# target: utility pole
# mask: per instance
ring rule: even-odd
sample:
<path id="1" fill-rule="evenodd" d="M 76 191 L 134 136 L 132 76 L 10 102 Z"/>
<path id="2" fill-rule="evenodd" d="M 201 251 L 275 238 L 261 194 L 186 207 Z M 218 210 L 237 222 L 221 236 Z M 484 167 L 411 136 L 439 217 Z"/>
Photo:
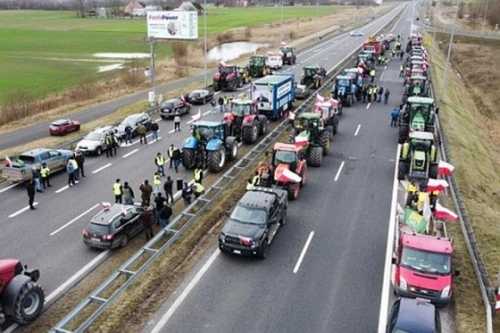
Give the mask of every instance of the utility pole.
<path id="1" fill-rule="evenodd" d="M 281 42 L 285 41 L 284 40 L 284 0 L 281 0 Z"/>
<path id="2" fill-rule="evenodd" d="M 207 77 L 208 73 L 207 74 L 208 68 L 207 70 L 208 64 L 208 60 L 207 39 L 207 2 L 208 1 L 204 0 L 203 10 L 204 18 L 204 86 L 207 87 L 208 85 L 208 81 Z"/>
<path id="3" fill-rule="evenodd" d="M 155 80 L 155 40 L 152 36 L 149 40 L 150 46 L 150 67 L 149 71 L 151 87 L 151 91 L 152 95 L 155 98 L 152 101 L 150 96 L 150 103 L 153 103 L 156 107 L 156 101 Z"/>
<path id="4" fill-rule="evenodd" d="M 448 76 L 451 64 L 450 61 L 453 43 L 454 41 L 454 37 L 456 32 L 457 22 L 457 17 L 458 11 L 455 15 L 454 21 L 452 26 L 452 30 L 450 35 L 450 39 L 448 48 L 446 65 L 445 68 L 444 77 L 443 81 L 444 83 L 443 87 L 447 88 L 448 80 Z M 457 0 L 457 4 L 458 6 L 458 2 Z"/>

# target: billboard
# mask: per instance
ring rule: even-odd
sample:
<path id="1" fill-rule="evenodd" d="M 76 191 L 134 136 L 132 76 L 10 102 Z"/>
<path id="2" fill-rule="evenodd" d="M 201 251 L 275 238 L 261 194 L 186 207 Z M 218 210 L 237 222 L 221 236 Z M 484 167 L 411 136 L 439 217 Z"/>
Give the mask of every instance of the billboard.
<path id="1" fill-rule="evenodd" d="M 147 19 L 148 37 L 158 39 L 198 39 L 198 16 L 196 11 L 151 11 L 147 13 Z"/>

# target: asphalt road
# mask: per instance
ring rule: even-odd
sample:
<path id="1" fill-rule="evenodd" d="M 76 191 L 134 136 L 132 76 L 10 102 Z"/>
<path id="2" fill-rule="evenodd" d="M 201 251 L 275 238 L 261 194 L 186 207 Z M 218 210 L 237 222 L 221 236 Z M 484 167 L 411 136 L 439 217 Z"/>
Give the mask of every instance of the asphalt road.
<path id="1" fill-rule="evenodd" d="M 377 80 L 392 92 L 388 106 L 381 103 L 363 104 L 358 102 L 353 108 L 345 108 L 333 146 L 333 153 L 324 159 L 321 168 L 309 168 L 308 182 L 297 201 L 289 203 L 288 223 L 279 233 L 270 248 L 268 257 L 265 261 L 222 254 L 214 248 L 200 269 L 193 272 L 193 278 L 169 298 L 144 332 L 233 332 L 243 330 L 253 332 L 375 332 L 377 328 L 391 198 L 397 142 L 397 128 L 389 128 L 389 111 L 400 103 L 402 88 L 399 78 L 399 61 L 393 61 Z M 392 30 L 405 38 L 409 32 L 409 18 L 412 11 L 408 8 Z"/>
<path id="2" fill-rule="evenodd" d="M 160 134 L 163 140 L 146 146 L 137 144 L 133 146 L 119 149 L 119 156 L 108 160 L 104 157 L 96 158 L 88 158 L 85 167 L 88 176 L 75 187 L 66 189 L 66 175 L 58 175 L 51 180 L 53 186 L 47 193 L 37 194 L 35 201 L 39 202 L 36 211 L 27 210 L 27 196 L 24 188 L 18 187 L 0 189 L 0 236 L 1 252 L 0 257 L 11 257 L 18 258 L 31 267 L 35 267 L 41 270 L 41 283 L 47 294 L 55 294 L 63 283 L 74 276 L 80 270 L 103 259 L 106 255 L 100 252 L 87 249 L 81 241 L 81 230 L 93 214 L 97 212 L 99 202 L 112 201 L 111 187 L 116 178 L 120 178 L 124 181 L 128 180 L 139 196 L 138 187 L 145 178 L 151 179 L 154 171 L 153 158 L 157 151 L 166 151 L 169 144 L 181 145 L 183 141 L 188 135 L 188 123 L 189 118 L 185 118 L 182 125 L 183 131 L 179 134 L 170 133 L 172 126 L 171 122 L 160 121 Z M 331 68 L 355 47 L 362 43 L 364 37 L 353 38 L 345 34 L 323 42 L 299 55 L 299 63 L 292 68 L 284 69 L 300 77 L 301 67 L 306 64 L 319 64 Z M 389 20 L 397 12 L 394 11 L 370 23 L 361 29 L 368 35 Z M 211 111 L 209 106 L 200 107 L 204 119 L 221 119 L 222 115 Z M 191 174 L 183 172 L 178 177 L 191 178 Z M 197 113 L 197 108 L 192 113 Z"/>

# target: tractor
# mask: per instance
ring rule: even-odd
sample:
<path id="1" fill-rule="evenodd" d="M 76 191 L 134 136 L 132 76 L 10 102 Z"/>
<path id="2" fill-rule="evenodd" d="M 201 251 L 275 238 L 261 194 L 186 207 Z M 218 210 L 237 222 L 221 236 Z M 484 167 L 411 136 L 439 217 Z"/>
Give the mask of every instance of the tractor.
<path id="1" fill-rule="evenodd" d="M 213 88 L 215 92 L 220 90 L 225 91 L 234 91 L 238 89 L 238 88 L 242 86 L 242 79 L 240 75 L 240 71 L 238 67 L 234 65 L 230 65 L 223 63 L 218 65 L 218 70 L 214 73 L 213 80 Z"/>
<path id="2" fill-rule="evenodd" d="M 426 77 L 422 75 L 412 75 L 409 80 L 406 86 L 405 93 L 408 96 L 415 96 L 428 97 L 429 95 L 429 87 L 428 82 Z"/>
<path id="3" fill-rule="evenodd" d="M 410 132 L 417 131 L 424 131 L 434 133 L 435 114 L 434 109 L 434 102 L 433 98 L 413 96 L 408 98 L 406 105 L 400 116 L 399 125 L 399 143 L 404 143 L 407 139 Z"/>
<path id="4" fill-rule="evenodd" d="M 294 200 L 298 198 L 301 187 L 305 184 L 306 179 L 307 167 L 304 151 L 304 146 L 297 144 L 276 143 L 273 148 L 272 164 L 274 172 L 273 179 L 274 177 L 274 182 L 277 186 L 281 187 L 287 191 L 289 199 Z"/>
<path id="5" fill-rule="evenodd" d="M 325 126 L 325 121 L 321 118 L 321 114 L 316 112 L 303 112 L 296 117 L 293 123 L 294 134 L 293 141 L 295 144 L 304 146 L 307 164 L 314 167 L 319 167 L 321 164 L 323 155 L 327 155 L 331 149 L 332 134 L 333 130 L 330 126 Z"/>
<path id="6" fill-rule="evenodd" d="M 280 50 L 282 54 L 283 64 L 294 65 L 296 62 L 296 58 L 295 49 L 291 47 L 285 46 L 283 47 L 281 47 Z"/>
<path id="7" fill-rule="evenodd" d="M 182 160 L 183 166 L 187 169 L 192 169 L 196 167 L 205 168 L 205 165 L 212 172 L 220 172 L 227 162 L 237 158 L 238 148 L 237 140 L 234 136 L 230 136 L 228 127 L 223 121 L 202 121 L 198 120 L 192 124 L 192 136 L 188 137 L 183 145 L 182 154 Z"/>
<path id="8" fill-rule="evenodd" d="M 358 87 L 356 83 L 354 76 L 340 75 L 335 78 L 335 83 L 333 84 L 331 93 L 334 98 L 341 101 L 343 105 L 348 106 L 352 106 L 358 93 Z"/>
<path id="9" fill-rule="evenodd" d="M 429 178 L 436 178 L 438 171 L 437 150 L 434 141 L 434 135 L 430 132 L 411 132 L 409 136 L 408 142 L 404 143 L 401 149 L 400 158 L 398 168 L 398 179 L 403 180 L 407 175 L 410 180 L 419 181 L 424 184 Z"/>
<path id="10" fill-rule="evenodd" d="M 41 287 L 37 284 L 40 274 L 38 270 L 30 270 L 23 266 L 19 260 L 13 259 L 2 259 L 0 262 L 0 327 L 8 319 L 13 321 L 21 325 L 27 324 L 35 320 L 42 312 L 45 300 L 44 292 Z"/>
<path id="11" fill-rule="evenodd" d="M 312 65 L 314 66 L 307 66 L 303 68 L 303 75 L 301 79 L 300 84 L 304 85 L 310 88 L 317 89 L 321 86 L 326 76 L 326 71 L 323 67 Z"/>
<path id="12" fill-rule="evenodd" d="M 256 142 L 259 136 L 264 136 L 268 130 L 268 120 L 266 116 L 258 114 L 256 103 L 248 99 L 236 99 L 231 102 L 231 107 L 230 111 L 224 115 L 224 121 L 228 127 L 230 135 L 247 144 L 252 144 Z"/>
<path id="13" fill-rule="evenodd" d="M 271 70 L 270 69 L 266 64 L 266 56 L 262 55 L 253 55 L 255 56 L 251 56 L 249 62 L 248 67 L 249 73 L 252 78 L 258 78 L 263 77 L 269 74 L 271 74 Z"/>

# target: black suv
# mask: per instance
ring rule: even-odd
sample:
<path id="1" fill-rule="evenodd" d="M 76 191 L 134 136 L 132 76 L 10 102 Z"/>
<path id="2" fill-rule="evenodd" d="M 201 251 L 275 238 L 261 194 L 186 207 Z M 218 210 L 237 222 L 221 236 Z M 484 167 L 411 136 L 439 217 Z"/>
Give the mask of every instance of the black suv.
<path id="1" fill-rule="evenodd" d="M 219 236 L 219 248 L 224 252 L 251 256 L 255 255 L 261 258 L 265 258 L 267 249 L 273 240 L 279 228 L 286 223 L 286 216 L 288 201 L 288 196 L 286 191 L 280 189 L 256 187 L 254 189 L 247 191 L 239 201 L 226 222 Z"/>
<path id="2" fill-rule="evenodd" d="M 114 204 L 105 207 L 93 217 L 85 229 L 83 229 L 82 234 L 84 244 L 91 248 L 110 249 L 127 245 L 129 239 L 143 231 L 142 217 L 145 210 L 141 207 L 118 204 Z"/>
<path id="3" fill-rule="evenodd" d="M 141 124 L 145 126 L 146 130 L 150 130 L 152 126 L 152 119 L 147 113 L 143 112 L 144 113 L 139 113 L 130 115 L 121 122 L 115 129 L 115 136 L 120 140 L 124 138 L 126 131 L 126 127 L 130 127 L 132 130 L 132 135 L 137 137 L 137 129 Z"/>
<path id="4" fill-rule="evenodd" d="M 181 98 L 174 98 L 161 103 L 160 108 L 160 115 L 162 119 L 173 119 L 176 115 L 180 115 L 189 114 L 191 106 L 185 99 Z"/>

